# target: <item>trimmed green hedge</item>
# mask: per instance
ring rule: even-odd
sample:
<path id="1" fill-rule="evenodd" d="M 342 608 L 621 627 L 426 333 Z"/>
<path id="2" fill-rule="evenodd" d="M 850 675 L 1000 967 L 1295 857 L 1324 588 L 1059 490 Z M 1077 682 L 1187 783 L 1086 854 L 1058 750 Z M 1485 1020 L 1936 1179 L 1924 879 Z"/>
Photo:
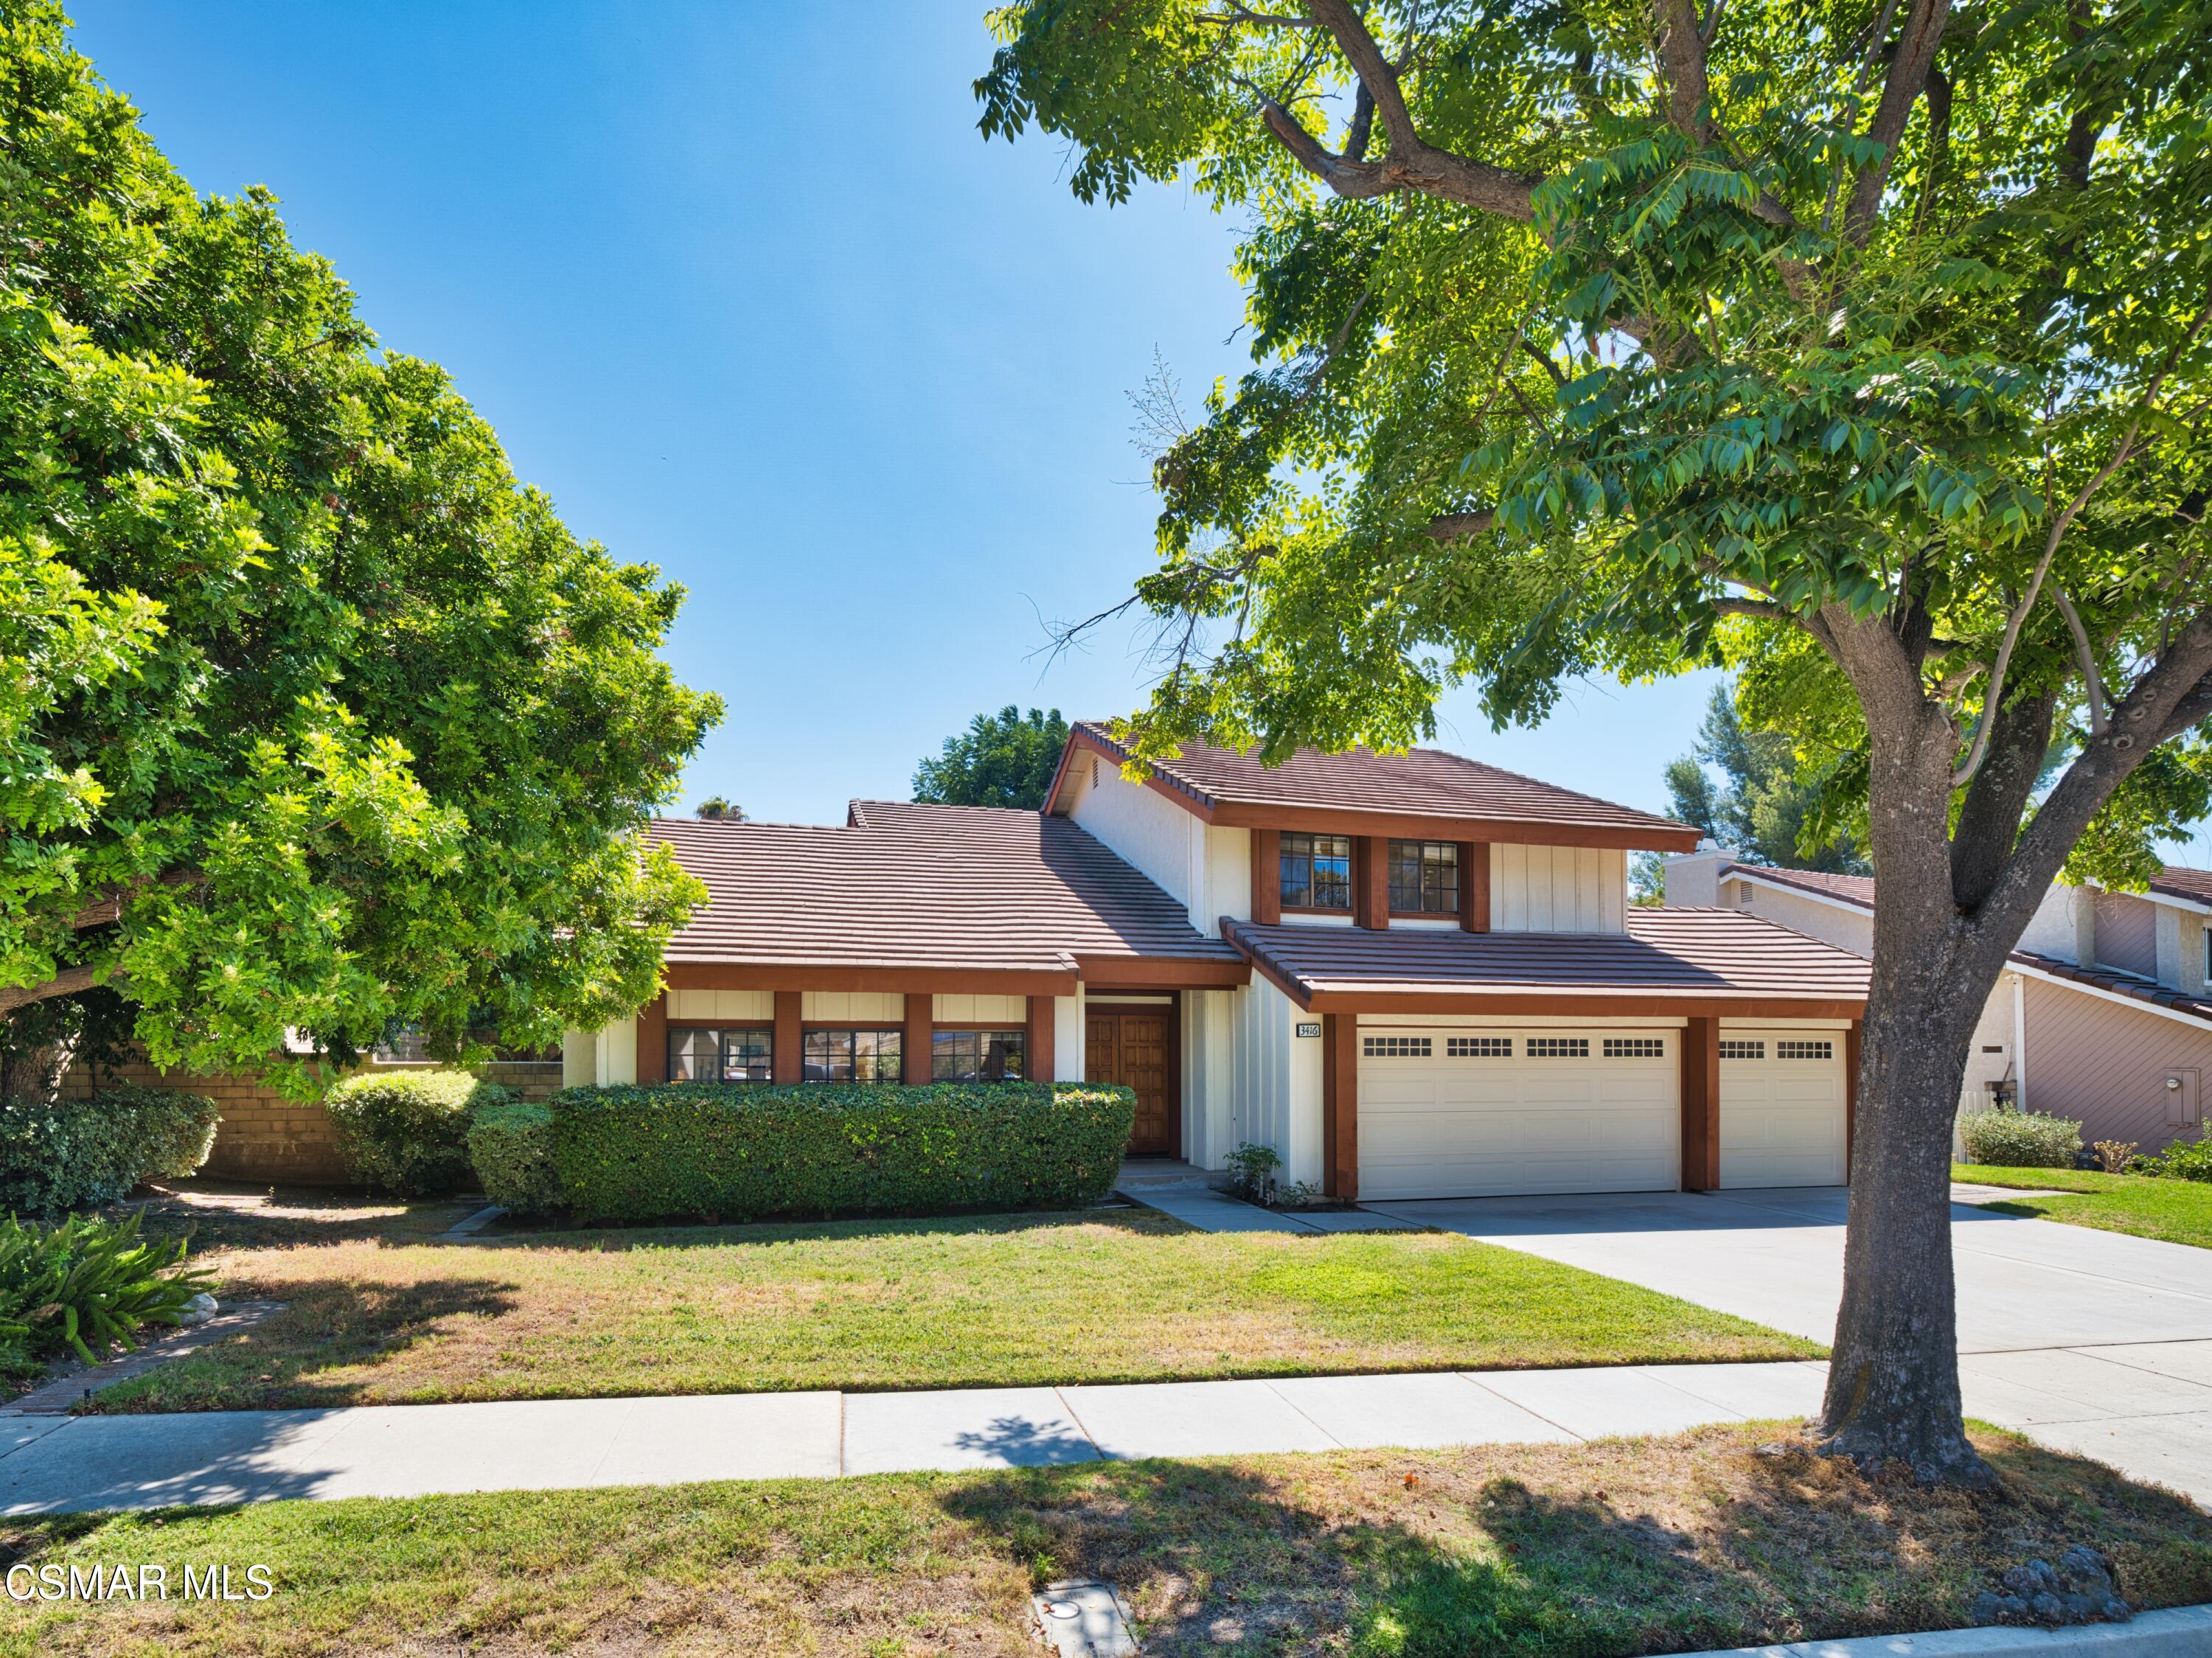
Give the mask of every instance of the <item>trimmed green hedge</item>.
<path id="1" fill-rule="evenodd" d="M 410 1198 L 442 1195 L 465 1185 L 472 1171 L 467 1136 L 474 1114 L 513 1101 L 510 1091 L 460 1070 L 426 1070 L 356 1073 L 331 1085 L 323 1100 L 336 1127 L 339 1150 L 354 1176 L 363 1183 Z"/>
<path id="2" fill-rule="evenodd" d="M 219 1116 L 215 1102 L 193 1093 L 125 1084 L 40 1107 L 17 1102 L 0 1102 L 0 1211 L 49 1215 L 119 1199 L 146 1178 L 189 1176 L 209 1156 Z"/>
<path id="3" fill-rule="evenodd" d="M 1960 1138 L 1968 1162 L 1992 1166 L 2070 1168 L 2081 1145 L 2080 1122 L 2050 1115 L 2010 1109 L 1990 1109 L 1967 1113 L 1958 1121 Z"/>
<path id="4" fill-rule="evenodd" d="M 1103 1199 L 1115 1178 L 1132 1128 L 1135 1096 L 1127 1088 L 1012 1083 L 988 1084 L 737 1086 L 698 1084 L 565 1090 L 550 1101 L 553 1158 L 561 1203 L 576 1219 L 622 1222 L 919 1213 L 1082 1206 Z"/>
<path id="5" fill-rule="evenodd" d="M 518 1215 L 540 1213 L 559 1206 L 559 1189 L 552 1157 L 551 1112 L 542 1103 L 508 1100 L 478 1111 L 467 1133 L 468 1153 L 482 1189 L 489 1200 Z"/>

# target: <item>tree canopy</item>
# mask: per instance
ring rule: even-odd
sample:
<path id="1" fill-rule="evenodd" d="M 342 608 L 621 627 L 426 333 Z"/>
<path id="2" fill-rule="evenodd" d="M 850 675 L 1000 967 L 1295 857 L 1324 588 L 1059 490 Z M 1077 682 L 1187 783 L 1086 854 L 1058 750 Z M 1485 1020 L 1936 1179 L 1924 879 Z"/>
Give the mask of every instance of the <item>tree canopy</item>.
<path id="1" fill-rule="evenodd" d="M 122 993 L 131 1033 L 158 1062 L 206 1071 L 261 1064 L 296 1029 L 345 1058 L 403 1023 L 454 1052 L 474 1025 L 526 1048 L 629 1011 L 653 993 L 661 944 L 697 891 L 665 852 L 642 856 L 636 831 L 720 709 L 717 699 L 678 686 L 656 656 L 682 591 L 572 535 L 543 495 L 517 483 L 494 435 L 434 365 L 382 349 L 326 262 L 293 248 L 269 193 L 199 198 L 67 39 L 64 18 L 49 0 L 0 0 L 0 1004 L 9 1045 L 68 1048 L 70 1013 Z"/>
<path id="2" fill-rule="evenodd" d="M 1753 864 L 1862 875 L 1871 872 L 1846 833 L 1823 823 L 1818 814 L 1819 780 L 1805 776 L 1792 743 L 1782 733 L 1747 730 L 1740 719 L 1729 688 L 1716 686 L 1692 752 L 1668 764 L 1664 774 L 1674 815 Z M 1709 768 L 1718 770 L 1723 780 L 1717 784 Z"/>
<path id="3" fill-rule="evenodd" d="M 1943 0 L 1655 0 L 1626 7 L 1571 0 L 1022 0 L 990 14 L 1000 48 L 976 88 L 987 137 L 1038 127 L 1066 144 L 1079 197 L 1124 200 L 1141 180 L 1176 181 L 1238 217 L 1252 369 L 1189 418 L 1160 409 L 1158 564 L 1133 600 L 1165 619 L 1168 661 L 1133 734 L 1142 754 L 1198 733 L 1282 756 L 1297 744 L 1404 746 L 1430 732 L 1441 689 L 1469 682 L 1497 721 L 1539 718 L 1576 675 L 1645 677 L 1712 664 L 1737 670 L 1745 720 L 1818 757 L 1826 811 L 1865 848 L 1880 878 L 1852 1151 L 1851 1224 L 1822 1442 L 1869 1463 L 1898 1456 L 1930 1478 L 1987 1479 L 1960 1427 L 1946 1184 L 1948 1134 L 1974 1017 L 2037 901 L 2062 867 L 2128 885 L 2155 865 L 2155 835 L 2203 813 L 2212 773 L 2212 562 L 2205 559 L 2212 435 L 2212 0 L 2098 0 L 2013 5 Z"/>
<path id="4" fill-rule="evenodd" d="M 921 761 L 912 779 L 915 801 L 1036 811 L 1044 802 L 1068 735 L 1068 725 L 1056 708 L 1048 713 L 1031 708 L 1024 716 L 1016 705 L 1007 705 L 996 714 L 978 714 L 963 732 L 945 740 L 940 754 Z"/>

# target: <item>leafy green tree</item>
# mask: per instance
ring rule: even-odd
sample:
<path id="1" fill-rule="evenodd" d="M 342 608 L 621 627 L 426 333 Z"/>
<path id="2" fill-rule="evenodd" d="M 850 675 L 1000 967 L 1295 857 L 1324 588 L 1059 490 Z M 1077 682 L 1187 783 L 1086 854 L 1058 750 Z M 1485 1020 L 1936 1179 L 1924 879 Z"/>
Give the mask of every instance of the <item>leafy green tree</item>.
<path id="1" fill-rule="evenodd" d="M 1735 666 L 1747 722 L 1838 759 L 1829 786 L 1881 881 L 1862 1065 L 1846 1266 L 1822 1443 L 1866 1462 L 1896 1456 L 1929 1478 L 1988 1479 L 1960 1430 L 1947 1193 L 1948 1136 L 1974 1018 L 2037 899 L 2063 866 L 2125 884 L 2152 865 L 2154 833 L 2204 811 L 2212 677 L 2212 562 L 2204 558 L 2212 454 L 2212 8 L 2206 0 L 2099 0 L 2015 7 L 1961 0 L 1654 0 L 1641 7 L 1567 0 L 1022 0 L 990 15 L 1000 46 L 977 88 L 987 136 L 1037 126 L 1068 147 L 1075 193 L 1118 202 L 1146 179 L 1194 189 L 1250 226 L 1239 260 L 1254 369 L 1217 390 L 1156 463 L 1161 562 L 1137 595 L 1167 622 L 1171 655 L 1134 736 L 1149 752 L 1195 732 L 1283 754 L 1297 743 L 1405 744 L 1427 733 L 1440 688 L 1470 679 L 1497 721 L 1540 717 L 1572 676 Z M 2075 756 L 2039 797 L 2033 782 L 2055 738 Z"/>
<path id="2" fill-rule="evenodd" d="M 1042 805 L 1067 738 L 1069 726 L 1057 708 L 1047 713 L 1033 708 L 1024 715 L 1013 704 L 994 714 L 977 714 L 963 732 L 945 740 L 939 756 L 922 760 L 915 774 L 912 785 L 915 801 L 951 805 L 1036 810 Z"/>
<path id="3" fill-rule="evenodd" d="M 1716 686 L 1693 751 L 1668 765 L 1664 775 L 1675 815 L 1752 863 L 1838 873 L 1865 874 L 1871 871 L 1848 836 L 1823 811 L 1819 782 L 1802 774 L 1795 744 L 1782 732 L 1746 731 L 1728 688 Z M 1728 780 L 1717 786 L 1709 768 L 1718 769 Z"/>
<path id="4" fill-rule="evenodd" d="M 262 1066 L 295 1029 L 343 1060 L 400 1024 L 423 1029 L 437 1052 L 468 1052 L 471 1019 L 492 1023 L 509 1046 L 538 1046 L 636 1007 L 656 987 L 661 944 L 699 892 L 665 853 L 642 856 L 637 831 L 720 706 L 675 683 L 656 655 L 682 592 L 574 537 L 542 495 L 518 485 L 493 434 L 432 364 L 382 350 L 325 262 L 293 249 L 268 193 L 199 199 L 69 40 L 50 0 L 0 0 L 0 1008 L 9 1096 L 49 1093 L 84 1044 L 110 1039 L 119 1019 L 156 1062 L 206 1071 Z"/>

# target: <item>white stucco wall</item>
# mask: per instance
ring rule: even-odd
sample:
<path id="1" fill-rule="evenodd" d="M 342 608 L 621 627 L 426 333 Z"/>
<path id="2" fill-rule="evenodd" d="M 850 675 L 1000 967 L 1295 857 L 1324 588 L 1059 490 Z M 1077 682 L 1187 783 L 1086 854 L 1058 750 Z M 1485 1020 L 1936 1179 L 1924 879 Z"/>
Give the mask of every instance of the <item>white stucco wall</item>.
<path id="1" fill-rule="evenodd" d="M 1873 954 L 1874 917 L 1870 912 L 1771 885 L 1734 872 L 1719 883 L 1721 906 L 1753 914 L 1870 959 Z"/>
<path id="2" fill-rule="evenodd" d="M 1079 982 L 1076 995 L 1054 998 L 1054 1077 L 1048 1080 L 1079 1083 L 1086 1079 L 1085 998 L 1085 987 Z"/>
<path id="3" fill-rule="evenodd" d="M 594 1042 L 594 1080 L 600 1085 L 634 1084 L 636 1081 L 636 1046 L 635 1019 L 630 1017 L 612 1023 L 598 1032 Z"/>
<path id="4" fill-rule="evenodd" d="M 597 1034 L 589 1031 L 571 1029 L 564 1032 L 562 1045 L 562 1086 L 566 1088 L 592 1086 L 597 1083 Z"/>
<path id="5" fill-rule="evenodd" d="M 1255 973 L 1247 988 L 1238 993 L 1227 1151 L 1243 1141 L 1271 1146 L 1284 1161 L 1283 1181 L 1319 1184 L 1322 1179 L 1322 1041 L 1295 1035 L 1298 1022 L 1318 1023 L 1318 1016 L 1304 1013 L 1270 981 Z"/>
<path id="6" fill-rule="evenodd" d="M 1622 933 L 1626 931 L 1626 853 L 1621 850 L 1500 842 L 1492 845 L 1492 927 L 1506 932 Z"/>
<path id="7" fill-rule="evenodd" d="M 1721 904 L 1717 878 L 1721 866 L 1732 860 L 1732 853 L 1724 849 L 1708 846 L 1689 853 L 1668 855 L 1664 860 L 1664 903 L 1674 908 L 1711 908 Z"/>
<path id="8" fill-rule="evenodd" d="M 2021 950 L 2068 962 L 2080 963 L 2094 921 L 2094 890 L 2054 884 L 2046 892 L 2023 932 L 2018 945 Z"/>

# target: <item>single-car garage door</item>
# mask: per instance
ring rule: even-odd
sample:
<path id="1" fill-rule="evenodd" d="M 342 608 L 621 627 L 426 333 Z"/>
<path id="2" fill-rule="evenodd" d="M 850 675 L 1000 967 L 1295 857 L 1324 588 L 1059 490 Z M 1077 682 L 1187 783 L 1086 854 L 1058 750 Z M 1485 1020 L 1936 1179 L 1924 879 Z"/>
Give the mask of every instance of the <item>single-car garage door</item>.
<path id="1" fill-rule="evenodd" d="M 1376 1199 L 1674 1189 L 1679 1183 L 1679 1031 L 1554 1028 L 1515 1029 L 1362 1026 L 1359 1031 L 1358 1150 L 1361 1198 Z"/>
<path id="2" fill-rule="evenodd" d="M 1720 1035 L 1720 1185 L 1724 1187 L 1841 1185 L 1846 1179 L 1846 1095 L 1842 1034 L 1830 1030 L 1723 1027 Z"/>

